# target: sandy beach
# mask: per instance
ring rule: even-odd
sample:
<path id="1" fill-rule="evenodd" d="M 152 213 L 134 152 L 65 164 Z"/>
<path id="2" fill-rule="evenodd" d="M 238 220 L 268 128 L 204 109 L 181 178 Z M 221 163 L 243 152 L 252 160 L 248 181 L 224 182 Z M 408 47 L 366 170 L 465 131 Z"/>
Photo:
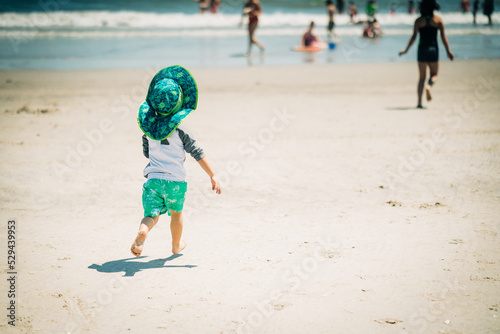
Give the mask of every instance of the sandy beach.
<path id="1" fill-rule="evenodd" d="M 189 187 L 185 208 L 184 236 L 189 246 L 179 255 L 171 256 L 169 218 L 164 215 L 148 237 L 142 256 L 135 259 L 129 250 L 142 218 L 142 172 L 148 160 L 142 156 L 141 133 L 136 120 L 137 109 L 145 98 L 147 85 L 158 68 L 139 70 L 65 71 L 0 71 L 0 149 L 1 267 L 2 333 L 416 333 L 500 333 L 500 95 L 500 60 L 441 61 L 440 76 L 425 110 L 416 110 L 417 64 L 402 63 L 230 68 L 192 68 L 200 92 L 198 108 L 186 121 L 224 183 L 222 196 L 211 194 L 209 178 L 191 157 L 186 160 Z M 16 243 L 15 327 L 9 325 L 6 309 L 10 306 L 7 257 L 8 221 L 14 219 Z"/>

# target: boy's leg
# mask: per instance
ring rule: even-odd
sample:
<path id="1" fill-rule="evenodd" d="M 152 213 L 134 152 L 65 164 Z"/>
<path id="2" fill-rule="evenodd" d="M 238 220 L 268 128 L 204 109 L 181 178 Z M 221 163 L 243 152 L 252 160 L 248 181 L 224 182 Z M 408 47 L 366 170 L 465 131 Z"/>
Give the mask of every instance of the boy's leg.
<path id="1" fill-rule="evenodd" d="M 155 226 L 159 219 L 159 215 L 155 217 L 144 217 L 141 222 L 138 234 L 136 238 L 131 247 L 131 253 L 137 257 L 141 255 L 143 248 L 145 240 L 149 231 Z"/>
<path id="2" fill-rule="evenodd" d="M 169 211 L 171 212 L 171 222 L 170 226 L 172 238 L 172 251 L 175 255 L 179 253 L 188 245 L 185 241 L 181 239 L 183 227 L 182 212 Z"/>

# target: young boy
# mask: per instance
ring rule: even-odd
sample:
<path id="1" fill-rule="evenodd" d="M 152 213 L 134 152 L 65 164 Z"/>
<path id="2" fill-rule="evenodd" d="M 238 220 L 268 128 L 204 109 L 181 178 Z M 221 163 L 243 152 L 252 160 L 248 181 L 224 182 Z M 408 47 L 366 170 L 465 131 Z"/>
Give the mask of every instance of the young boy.
<path id="1" fill-rule="evenodd" d="M 138 257 L 141 255 L 147 234 L 156 224 L 161 214 L 168 213 L 171 217 L 172 252 L 177 255 L 186 247 L 187 243 L 181 239 L 183 226 L 182 213 L 187 187 L 185 180 L 186 172 L 184 166 L 186 152 L 190 154 L 200 165 L 210 178 L 212 188 L 217 194 L 221 194 L 221 187 L 203 151 L 197 144 L 190 132 L 184 127 L 178 125 L 197 107 L 198 92 L 196 83 L 190 72 L 181 66 L 171 66 L 160 71 L 155 75 L 150 84 L 146 100 L 140 107 L 138 115 L 138 122 L 143 133 L 143 153 L 150 161 L 144 170 L 144 175 L 148 180 L 144 183 L 142 199 L 144 211 L 144 217 L 141 222 L 138 234 L 131 248 L 132 254 Z"/>

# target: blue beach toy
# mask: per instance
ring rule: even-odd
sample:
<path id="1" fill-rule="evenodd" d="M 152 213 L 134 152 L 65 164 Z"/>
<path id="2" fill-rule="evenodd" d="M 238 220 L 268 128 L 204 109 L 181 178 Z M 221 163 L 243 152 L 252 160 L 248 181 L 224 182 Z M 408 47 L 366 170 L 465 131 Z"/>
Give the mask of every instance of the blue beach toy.
<path id="1" fill-rule="evenodd" d="M 335 48 L 335 43 L 331 42 L 328 44 L 330 50 L 336 49 Z"/>

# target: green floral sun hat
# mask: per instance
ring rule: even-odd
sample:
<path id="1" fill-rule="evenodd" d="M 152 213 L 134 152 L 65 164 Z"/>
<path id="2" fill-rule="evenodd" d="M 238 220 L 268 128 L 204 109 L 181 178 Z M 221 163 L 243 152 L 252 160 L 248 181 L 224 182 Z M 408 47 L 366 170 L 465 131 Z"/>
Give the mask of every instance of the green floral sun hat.
<path id="1" fill-rule="evenodd" d="M 140 106 L 138 114 L 138 122 L 141 129 L 147 136 L 155 140 L 162 140 L 168 137 L 192 111 L 196 110 L 198 97 L 198 90 L 196 82 L 193 76 L 188 70 L 181 66 L 175 65 L 160 70 L 153 78 L 150 84 L 145 102 Z"/>

